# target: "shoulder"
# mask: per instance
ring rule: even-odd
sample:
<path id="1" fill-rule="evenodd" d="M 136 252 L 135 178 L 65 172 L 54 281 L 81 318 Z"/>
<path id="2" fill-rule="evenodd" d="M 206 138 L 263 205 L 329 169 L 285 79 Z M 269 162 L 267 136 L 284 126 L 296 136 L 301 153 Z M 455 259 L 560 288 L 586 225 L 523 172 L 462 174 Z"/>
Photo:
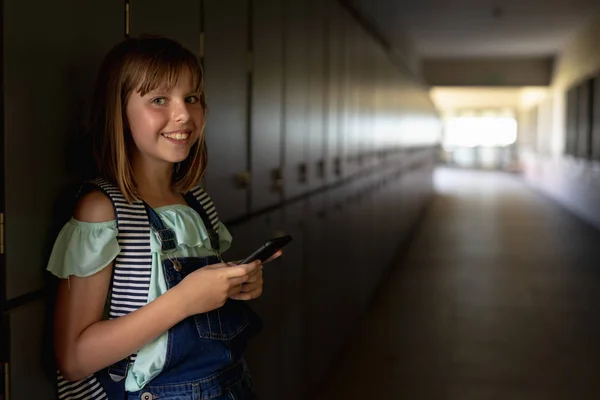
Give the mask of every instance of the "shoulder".
<path id="1" fill-rule="evenodd" d="M 116 218 L 113 205 L 110 199 L 98 189 L 94 189 L 81 197 L 76 206 L 73 217 L 77 220 L 84 222 L 90 222 L 94 223 L 99 222 L 106 222 L 114 220 Z"/>

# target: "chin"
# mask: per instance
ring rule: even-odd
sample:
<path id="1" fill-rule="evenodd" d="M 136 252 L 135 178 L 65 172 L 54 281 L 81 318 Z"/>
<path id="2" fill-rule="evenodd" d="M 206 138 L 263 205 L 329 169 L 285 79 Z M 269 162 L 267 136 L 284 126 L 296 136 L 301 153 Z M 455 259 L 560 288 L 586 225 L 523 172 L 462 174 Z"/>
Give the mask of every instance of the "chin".
<path id="1" fill-rule="evenodd" d="M 185 156 L 177 157 L 173 157 L 167 160 L 168 161 L 174 164 L 176 164 L 182 162 L 187 159 L 188 156 L 187 155 Z"/>

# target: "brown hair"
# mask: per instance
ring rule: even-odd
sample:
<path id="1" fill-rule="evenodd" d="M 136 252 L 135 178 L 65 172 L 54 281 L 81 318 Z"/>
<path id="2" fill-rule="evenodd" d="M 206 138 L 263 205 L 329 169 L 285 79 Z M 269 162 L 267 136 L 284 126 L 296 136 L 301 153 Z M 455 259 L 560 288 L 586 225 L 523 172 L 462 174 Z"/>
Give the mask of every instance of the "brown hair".
<path id="1" fill-rule="evenodd" d="M 200 102 L 206 116 L 206 102 L 203 85 L 203 74 L 201 64 L 198 58 L 179 43 L 167 38 L 150 36 L 124 40 L 111 49 L 105 57 L 99 71 L 91 112 L 90 129 L 96 174 L 116 184 L 129 202 L 137 199 L 137 191 L 129 155 L 130 148 L 133 144 L 125 112 L 125 107 L 130 94 L 137 89 L 143 97 L 147 92 L 160 88 L 170 89 L 175 85 L 180 74 L 187 69 L 192 76 L 194 89 L 200 94 Z M 207 157 L 203 126 L 199 139 L 192 147 L 188 156 L 173 172 L 173 186 L 184 194 L 201 180 L 206 169 Z"/>

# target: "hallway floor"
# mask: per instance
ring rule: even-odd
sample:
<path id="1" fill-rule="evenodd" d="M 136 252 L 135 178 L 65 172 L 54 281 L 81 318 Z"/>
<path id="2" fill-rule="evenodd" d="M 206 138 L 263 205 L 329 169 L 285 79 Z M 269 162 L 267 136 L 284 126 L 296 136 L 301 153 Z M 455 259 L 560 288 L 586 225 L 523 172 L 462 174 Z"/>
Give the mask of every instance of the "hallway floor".
<path id="1" fill-rule="evenodd" d="M 443 400 L 496 399 L 509 400 L 600 399 L 600 233 L 571 215 L 559 206 L 522 183 L 518 176 L 498 173 L 441 169 L 436 174 L 437 193 L 402 263 L 391 273 L 346 355 L 322 392 L 322 399 L 428 399 Z"/>

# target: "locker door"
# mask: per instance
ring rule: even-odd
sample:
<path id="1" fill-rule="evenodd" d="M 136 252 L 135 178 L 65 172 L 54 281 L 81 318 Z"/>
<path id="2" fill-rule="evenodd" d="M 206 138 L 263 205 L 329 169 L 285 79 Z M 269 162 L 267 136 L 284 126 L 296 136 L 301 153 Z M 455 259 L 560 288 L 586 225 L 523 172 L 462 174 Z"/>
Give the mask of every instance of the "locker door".
<path id="1" fill-rule="evenodd" d="M 209 163 L 206 176 L 206 188 L 219 206 L 219 211 L 224 221 L 244 215 L 247 211 L 247 198 L 250 183 L 248 159 L 248 92 L 249 88 L 248 49 L 248 3 L 232 0 L 225 1 L 204 1 L 205 66 L 207 102 L 209 110 L 206 129 Z"/>
<path id="2" fill-rule="evenodd" d="M 327 114 L 324 109 L 325 104 L 326 84 L 324 71 L 325 65 L 325 51 L 327 47 L 325 41 L 325 27 L 324 18 L 325 6 L 322 0 L 311 0 L 310 4 L 309 29 L 308 36 L 310 44 L 309 49 L 309 77 L 308 116 L 307 147 L 308 183 L 311 190 L 317 189 L 323 185 L 325 172 L 324 155 L 324 147 L 325 134 L 324 119 Z"/>
<path id="3" fill-rule="evenodd" d="M 382 163 L 386 157 L 384 156 L 385 150 L 384 144 L 385 136 L 385 121 L 384 117 L 386 104 L 385 103 L 385 57 L 382 49 L 377 49 L 377 53 L 375 71 L 376 78 L 374 100 L 374 106 L 375 110 L 374 115 L 374 123 L 375 127 L 374 138 L 374 151 L 378 154 L 377 163 Z"/>
<path id="4" fill-rule="evenodd" d="M 282 335 L 285 345 L 281 348 L 283 361 L 281 368 L 284 372 L 282 377 L 283 391 L 286 399 L 297 400 L 305 398 L 303 394 L 306 389 L 304 375 L 304 355 L 306 351 L 305 343 L 307 324 L 307 313 L 306 304 L 309 300 L 308 283 L 306 277 L 306 256 L 305 252 L 307 248 L 304 222 L 306 217 L 305 202 L 301 201 L 287 205 L 284 210 L 284 226 L 285 232 L 291 234 L 295 240 L 288 246 L 283 257 L 282 262 L 279 266 L 283 274 L 281 302 L 284 310 L 282 324 Z"/>
<path id="5" fill-rule="evenodd" d="M 198 0 L 193 1 L 185 0 L 173 0 L 167 6 L 164 1 L 154 0 L 129 0 L 129 10 L 130 36 L 136 37 L 142 34 L 149 34 L 162 35 L 178 41 L 195 54 L 200 54 L 200 5 Z"/>
<path id="6" fill-rule="evenodd" d="M 356 173 L 358 168 L 357 158 L 358 152 L 359 128 L 360 114 L 359 103 L 360 89 L 361 91 L 360 70 L 361 60 L 359 54 L 359 29 L 350 19 L 349 33 L 346 38 L 348 42 L 349 49 L 348 61 L 349 59 L 349 86 L 348 101 L 349 99 L 348 109 L 349 115 L 348 126 L 345 139 L 346 153 L 347 175 L 350 176 Z"/>
<path id="7" fill-rule="evenodd" d="M 94 80 L 100 60 L 109 48 L 124 37 L 125 10 L 123 3 L 107 2 L 64 2 L 54 3 L 35 0 L 31 2 L 5 2 L 2 12 L 3 49 L 2 53 L 3 87 L 2 115 L 1 176 L 0 227 L 3 231 L 0 240 L 0 262 L 3 268 L 0 276 L 2 315 L 1 348 L 0 361 L 9 363 L 6 369 L 4 364 L 1 379 L 9 384 L 0 390 L 0 397 L 52 399 L 54 394 L 54 370 L 47 376 L 42 364 L 42 350 L 49 347 L 43 340 L 46 317 L 44 307 L 45 269 L 48 255 L 58 230 L 72 212 L 71 205 L 64 194 L 79 176 L 82 167 L 77 163 L 80 159 L 71 152 L 86 116 Z"/>
<path id="8" fill-rule="evenodd" d="M 281 199 L 283 192 L 283 184 L 281 166 L 281 145 L 283 106 L 283 8 L 281 0 L 253 0 L 253 29 L 252 110 L 251 135 L 252 191 L 251 210 L 256 211 L 277 203 Z"/>
<path id="9" fill-rule="evenodd" d="M 285 89 L 284 160 L 285 198 L 292 198 L 301 194 L 306 191 L 309 177 L 306 156 L 307 137 L 309 126 L 307 122 L 308 78 L 309 59 L 308 44 L 308 2 L 296 1 L 285 2 L 285 30 L 284 34 L 285 40 Z"/>
<path id="10" fill-rule="evenodd" d="M 326 146 L 325 155 L 326 160 L 325 165 L 325 175 L 327 183 L 334 183 L 338 178 L 336 171 L 336 160 L 338 157 L 338 138 L 341 133 L 340 106 L 342 99 L 340 95 L 340 85 L 342 81 L 341 73 L 342 57 L 340 20 L 340 5 L 336 2 L 330 2 L 327 17 L 326 34 L 327 56 L 327 65 L 326 72 L 327 76 L 326 83 L 328 87 L 327 100 L 325 105 L 327 112 Z"/>
<path id="11" fill-rule="evenodd" d="M 591 86 L 592 80 L 586 80 L 580 84 L 578 92 L 578 105 L 577 116 L 578 120 L 577 137 L 577 156 L 588 159 L 590 155 L 591 114 L 591 96 L 592 92 Z M 537 118 L 537 111 L 535 115 Z"/>
<path id="12" fill-rule="evenodd" d="M 592 102 L 593 106 L 592 115 L 592 158 L 598 162 L 600 159 L 600 73 L 593 80 L 593 93 Z"/>
<path id="13" fill-rule="evenodd" d="M 350 166 L 348 160 L 351 155 L 350 148 L 350 144 L 352 140 L 352 120 L 353 116 L 352 101 L 353 88 L 352 73 L 352 38 L 351 34 L 352 28 L 350 21 L 350 17 L 345 10 L 340 10 L 340 17 L 341 43 L 340 47 L 342 51 L 340 77 L 341 75 L 341 87 L 340 94 L 341 98 L 340 105 L 341 134 L 338 137 L 338 168 L 340 171 L 339 177 L 344 178 L 350 175 Z"/>
<path id="14" fill-rule="evenodd" d="M 10 394 L 7 398 L 16 399 L 53 399 L 55 391 L 55 370 L 51 370 L 48 366 L 41 362 L 42 354 L 46 352 L 49 360 L 53 354 L 47 350 L 50 344 L 48 332 L 44 331 L 44 323 L 48 317 L 46 306 L 42 300 L 28 303 L 13 309 L 5 315 L 6 323 L 10 337 L 10 364 L 8 382 Z"/>
<path id="15" fill-rule="evenodd" d="M 362 48 L 361 58 L 363 61 L 363 65 L 361 71 L 364 91 L 362 92 L 361 107 L 361 122 L 359 134 L 360 139 L 359 156 L 359 167 L 362 169 L 371 167 L 373 165 L 374 133 L 373 115 L 374 111 L 373 103 L 374 99 L 374 85 L 376 78 L 375 64 L 377 55 L 374 50 L 375 46 L 366 34 L 362 34 Z"/>
<path id="16" fill-rule="evenodd" d="M 570 155 L 575 155 L 576 153 L 577 140 L 578 120 L 577 116 L 578 114 L 578 86 L 573 86 L 567 91 L 566 96 L 567 105 L 566 116 L 565 154 Z"/>
<path id="17" fill-rule="evenodd" d="M 4 82 L 4 155 L 6 196 L 5 200 L 6 274 L 6 295 L 8 299 L 14 299 L 40 289 L 44 284 L 45 257 L 54 239 L 52 235 L 63 220 L 58 221 L 58 215 L 63 216 L 63 204 L 58 201 L 59 195 L 78 173 L 80 166 L 69 163 L 75 158 L 69 151 L 72 140 L 81 133 L 79 129 L 85 104 L 89 103 L 89 98 L 99 61 L 106 51 L 124 36 L 124 9 L 122 4 L 96 3 L 92 5 L 51 4 L 47 2 L 35 1 L 31 2 L 7 2 L 4 6 L 4 52 L 3 56 Z M 80 54 L 86 56 L 85 61 L 79 58 Z M 83 44 L 83 37 L 90 40 Z"/>
<path id="18" fill-rule="evenodd" d="M 326 228 L 331 221 L 327 219 L 326 208 L 326 201 L 327 191 L 313 196 L 307 200 L 307 211 L 304 224 L 306 230 L 305 291 L 306 327 L 305 332 L 306 340 L 305 344 L 306 348 L 304 355 L 305 376 L 309 385 L 314 385 L 321 379 L 326 370 L 324 353 L 328 344 L 328 338 L 336 336 L 331 329 L 332 323 L 336 317 L 335 310 L 332 306 L 336 291 L 332 286 L 331 278 L 336 276 L 333 265 L 327 263 L 329 251 L 336 246 L 336 242 L 325 236 Z"/>
<path id="19" fill-rule="evenodd" d="M 283 381 L 286 371 L 281 368 L 282 360 L 282 349 L 286 346 L 283 333 L 283 318 L 285 309 L 281 300 L 284 293 L 284 273 L 285 269 L 284 260 L 280 259 L 264 266 L 263 274 L 264 286 L 262 296 L 250 302 L 251 307 L 259 314 L 263 321 L 263 331 L 251 339 L 246 355 L 255 383 L 258 396 L 263 400 L 278 399 L 278 394 L 282 393 Z M 270 238 L 281 235 L 283 231 L 283 213 L 281 209 L 262 215 L 230 228 L 233 238 L 232 249 L 226 253 L 226 260 L 238 260 L 244 258 Z M 294 240 L 289 246 L 297 246 Z"/>

